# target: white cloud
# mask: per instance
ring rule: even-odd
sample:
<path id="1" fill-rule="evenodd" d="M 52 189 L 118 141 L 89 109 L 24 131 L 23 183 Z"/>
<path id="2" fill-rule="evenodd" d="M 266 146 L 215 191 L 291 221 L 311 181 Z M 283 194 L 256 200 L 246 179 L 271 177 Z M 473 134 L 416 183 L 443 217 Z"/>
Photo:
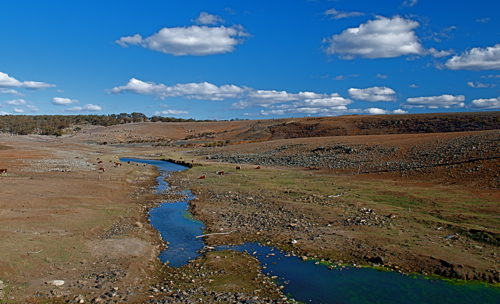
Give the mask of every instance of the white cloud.
<path id="1" fill-rule="evenodd" d="M 339 115 L 348 111 L 348 108 L 345 106 L 334 106 L 336 107 L 321 108 L 299 107 L 295 107 L 288 109 L 279 109 L 266 111 L 261 109 L 260 115 L 268 116 L 271 115 L 279 115 L 302 114 L 307 114 L 311 115 L 314 114 L 318 114 L 324 116 L 332 116 Z"/>
<path id="2" fill-rule="evenodd" d="M 470 87 L 475 88 L 485 88 L 494 87 L 497 85 L 495 84 L 487 84 L 479 82 L 473 83 L 475 82 L 469 82 L 466 84 Z"/>
<path id="3" fill-rule="evenodd" d="M 487 79 L 496 78 L 500 78 L 500 75 L 493 75 L 489 74 L 491 75 L 485 75 L 480 77 L 480 78 L 485 79 L 485 78 Z"/>
<path id="4" fill-rule="evenodd" d="M 417 4 L 418 0 L 405 0 L 402 4 L 403 6 L 407 6 L 412 7 Z"/>
<path id="5" fill-rule="evenodd" d="M 443 57 L 449 56 L 453 54 L 455 52 L 452 50 L 447 51 L 443 50 L 439 51 L 434 48 L 431 48 L 428 50 L 432 57 L 438 58 Z"/>
<path id="6" fill-rule="evenodd" d="M 38 107 L 31 105 L 26 105 L 31 112 L 39 112 L 39 111 Z"/>
<path id="7" fill-rule="evenodd" d="M 24 110 L 21 108 L 14 108 L 14 112 L 17 113 L 24 113 Z"/>
<path id="8" fill-rule="evenodd" d="M 463 69 L 476 71 L 483 70 L 500 70 L 500 44 L 496 44 L 495 46 L 484 48 L 473 48 L 470 50 L 466 51 L 459 55 L 455 55 L 446 62 L 445 65 L 448 69 L 457 70 Z"/>
<path id="9" fill-rule="evenodd" d="M 28 81 L 24 81 L 23 83 L 23 87 L 29 90 L 41 90 L 52 87 L 55 87 L 55 85 L 42 82 Z"/>
<path id="10" fill-rule="evenodd" d="M 22 87 L 31 90 L 39 90 L 51 87 L 55 87 L 55 85 L 42 82 L 28 81 L 21 82 L 5 73 L 0 72 L 0 88 L 9 88 Z"/>
<path id="11" fill-rule="evenodd" d="M 344 80 L 347 78 L 343 75 L 339 75 L 335 77 L 334 80 L 338 81 L 343 80 Z"/>
<path id="12" fill-rule="evenodd" d="M 338 19 L 354 17 L 362 16 L 365 14 L 361 12 L 349 12 L 337 11 L 337 10 L 333 8 L 324 12 L 325 15 L 327 16 L 331 16 L 332 19 Z"/>
<path id="13" fill-rule="evenodd" d="M 17 91 L 13 89 L 9 89 L 7 90 L 1 90 L 0 93 L 5 94 L 10 94 L 18 96 L 25 96 L 25 94 L 20 93 Z"/>
<path id="14" fill-rule="evenodd" d="M 397 57 L 405 55 L 424 55 L 426 52 L 420 43 L 418 38 L 415 34 L 414 29 L 418 27 L 419 23 L 415 21 L 395 16 L 393 19 L 378 16 L 376 20 L 371 20 L 363 24 L 356 28 L 350 28 L 345 30 L 340 34 L 324 39 L 322 43 L 328 43 L 328 47 L 324 49 L 324 52 L 330 55 L 335 54 L 339 54 L 339 58 L 344 59 L 352 59 L 357 56 L 371 59 Z"/>
<path id="15" fill-rule="evenodd" d="M 222 100 L 228 98 L 238 98 L 246 89 L 233 85 L 223 85 L 219 87 L 215 85 L 206 82 L 200 83 L 177 84 L 169 87 L 163 84 L 156 84 L 152 82 L 144 82 L 132 77 L 126 85 L 113 88 L 108 92 L 115 94 L 119 94 L 126 91 L 132 93 L 146 95 L 152 95 L 156 98 L 163 99 L 170 97 L 182 97 L 188 99 Z"/>
<path id="16" fill-rule="evenodd" d="M 365 89 L 351 88 L 348 91 L 349 96 L 355 99 L 360 100 L 373 102 L 382 101 L 395 101 L 395 96 L 396 92 L 394 90 L 387 87 L 378 87 L 377 86 Z"/>
<path id="17" fill-rule="evenodd" d="M 407 108 L 411 108 L 415 107 L 420 108 L 428 108 L 432 109 L 443 108 L 463 108 L 465 105 L 464 100 L 465 102 L 465 95 L 459 95 L 456 96 L 445 94 L 444 95 L 438 96 L 419 97 L 413 98 L 408 98 L 404 106 Z"/>
<path id="18" fill-rule="evenodd" d="M 0 115 L 3 115 L 1 116 L 6 115 L 12 115 L 9 113 L 4 111 L 0 111 Z"/>
<path id="19" fill-rule="evenodd" d="M 333 93 L 329 95 L 325 94 L 320 94 L 312 92 L 300 92 L 297 94 L 284 91 L 264 90 L 251 90 L 246 94 L 245 99 L 232 104 L 233 108 L 242 109 L 259 106 L 260 107 L 286 109 L 291 113 L 298 113 L 308 108 L 318 109 L 323 108 L 328 108 L 348 105 L 352 103 L 352 100 L 343 98 L 337 93 Z M 282 105 L 275 105 L 279 103 Z"/>
<path id="20" fill-rule="evenodd" d="M 395 111 L 386 110 L 378 108 L 368 108 L 362 111 L 363 112 L 372 115 L 377 115 L 396 114 L 407 114 L 408 112 L 401 109 L 393 110 Z"/>
<path id="21" fill-rule="evenodd" d="M 217 27 L 197 26 L 192 26 L 188 27 L 164 28 L 157 33 L 149 37 L 143 39 L 141 35 L 137 34 L 133 36 L 123 37 L 114 41 L 123 47 L 128 47 L 128 45 L 138 45 L 156 51 L 177 56 L 193 55 L 197 56 L 201 56 L 217 54 L 222 54 L 234 51 L 236 45 L 243 43 L 243 37 L 248 37 L 249 35 L 243 27 L 239 26 L 228 27 L 222 26 Z"/>
<path id="22" fill-rule="evenodd" d="M 12 77 L 8 76 L 8 74 L 0 72 L 0 88 L 7 88 L 18 87 L 22 87 L 22 83 L 16 79 Z"/>
<path id="23" fill-rule="evenodd" d="M 485 18 L 481 18 L 476 20 L 477 22 L 482 23 L 488 23 L 491 19 L 487 17 Z"/>
<path id="24" fill-rule="evenodd" d="M 417 88 L 420 86 L 414 85 L 416 84 L 412 84 L 408 86 L 411 88 Z"/>
<path id="25" fill-rule="evenodd" d="M 389 114 L 390 112 L 391 111 L 381 109 L 379 108 L 368 108 L 364 110 L 365 113 L 373 115 L 378 115 Z"/>
<path id="26" fill-rule="evenodd" d="M 7 105 L 16 106 L 26 105 L 28 103 L 25 100 L 21 99 L 16 99 L 8 101 L 7 101 L 3 103 L 3 105 Z"/>
<path id="27" fill-rule="evenodd" d="M 396 109 L 398 110 L 394 110 L 393 113 L 394 114 L 406 114 L 409 112 L 401 109 Z"/>
<path id="28" fill-rule="evenodd" d="M 76 100 L 72 100 L 68 98 L 54 97 L 51 102 L 55 105 L 65 105 L 63 106 L 69 105 L 73 103 L 77 103 L 80 101 Z"/>
<path id="29" fill-rule="evenodd" d="M 475 108 L 484 109 L 500 109 L 500 97 L 496 97 L 498 98 L 482 99 L 477 99 L 472 101 L 471 103 L 471 107 Z"/>
<path id="30" fill-rule="evenodd" d="M 74 112 L 93 111 L 99 111 L 103 109 L 100 106 L 91 104 L 86 104 L 86 105 L 82 107 L 79 107 L 67 108 L 62 111 L 69 112 Z"/>
<path id="31" fill-rule="evenodd" d="M 383 75 L 379 73 L 379 75 L 378 73 L 375 77 L 377 78 L 386 79 L 389 77 L 387 75 Z"/>
<path id="32" fill-rule="evenodd" d="M 198 24 L 205 24 L 214 25 L 225 22 L 221 17 L 204 12 L 201 12 L 197 19 L 193 20 L 192 21 Z"/>
<path id="33" fill-rule="evenodd" d="M 170 110 L 158 111 L 155 112 L 154 115 L 177 115 L 188 114 L 188 111 L 172 110 L 171 108 Z"/>
<path id="34" fill-rule="evenodd" d="M 457 29 L 457 27 L 455 26 L 451 26 L 441 30 L 438 32 L 434 32 L 428 37 L 425 38 L 432 38 L 434 41 L 439 43 L 442 42 L 442 38 L 445 38 L 449 40 L 454 38 L 454 33 L 453 35 L 452 31 Z"/>

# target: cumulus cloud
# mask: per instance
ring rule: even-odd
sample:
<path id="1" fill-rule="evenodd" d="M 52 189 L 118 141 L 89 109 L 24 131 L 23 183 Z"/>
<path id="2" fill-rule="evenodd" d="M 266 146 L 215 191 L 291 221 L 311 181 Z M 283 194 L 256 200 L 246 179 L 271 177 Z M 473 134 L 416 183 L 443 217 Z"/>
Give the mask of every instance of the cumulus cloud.
<path id="1" fill-rule="evenodd" d="M 6 101 L 2 104 L 4 105 L 19 106 L 25 105 L 28 103 L 25 100 L 21 99 L 13 99 L 15 100 Z"/>
<path id="2" fill-rule="evenodd" d="M 255 107 L 261 107 L 269 109 L 258 115 L 270 115 L 273 113 L 303 113 L 333 115 L 338 112 L 347 110 L 345 106 L 354 102 L 350 99 L 342 97 L 337 93 L 327 94 L 311 92 L 307 92 L 291 93 L 286 91 L 266 90 L 257 90 L 247 87 L 241 87 L 233 85 L 227 85 L 217 86 L 206 82 L 200 83 L 177 84 L 172 86 L 150 82 L 146 82 L 133 78 L 125 85 L 114 88 L 108 91 L 113 94 L 117 94 L 128 92 L 137 94 L 150 95 L 160 99 L 164 99 L 170 97 L 178 97 L 189 99 L 211 100 L 213 101 L 229 99 L 241 99 L 233 103 L 232 107 L 238 109 L 243 109 Z M 188 114 L 180 112 L 171 112 L 177 110 L 168 110 L 157 113 L 175 114 Z M 168 106 L 162 104 L 161 107 L 168 108 Z"/>
<path id="3" fill-rule="evenodd" d="M 383 75 L 379 73 L 379 75 L 378 73 L 375 77 L 377 78 L 386 79 L 389 77 L 387 75 Z"/>
<path id="4" fill-rule="evenodd" d="M 487 84 L 479 82 L 473 83 L 475 82 L 469 82 L 466 84 L 470 87 L 475 88 L 485 88 L 494 87 L 497 85 L 495 84 Z"/>
<path id="5" fill-rule="evenodd" d="M 352 103 L 352 100 L 341 97 L 338 93 L 333 93 L 329 95 L 325 94 L 320 94 L 312 92 L 308 92 L 290 93 L 285 91 L 263 90 L 250 90 L 246 95 L 244 100 L 239 100 L 241 101 L 232 104 L 233 108 L 242 109 L 253 107 L 261 107 L 277 109 L 284 111 L 287 113 L 302 113 L 305 111 L 313 111 L 319 113 L 321 109 L 328 108 L 330 109 L 335 107 L 344 106 Z"/>
<path id="6" fill-rule="evenodd" d="M 203 24 L 214 25 L 225 22 L 221 17 L 207 13 L 208 12 L 201 12 L 197 19 L 193 20 L 192 21 L 198 24 Z"/>
<path id="7" fill-rule="evenodd" d="M 393 111 L 393 114 L 406 114 L 409 112 L 401 109 L 397 109 Z"/>
<path id="8" fill-rule="evenodd" d="M 13 88 L 20 87 L 25 88 L 29 90 L 40 90 L 51 87 L 55 87 L 55 85 L 46 83 L 44 82 L 26 81 L 22 82 L 14 78 L 9 76 L 8 74 L 1 72 L 0 73 L 0 88 Z"/>
<path id="9" fill-rule="evenodd" d="M 407 114 L 408 112 L 401 109 L 393 110 L 393 111 L 377 108 L 368 108 L 362 111 L 364 112 L 364 113 L 372 115 L 378 115 L 395 114 Z"/>
<path id="10" fill-rule="evenodd" d="M 10 94 L 18 96 L 25 96 L 25 94 L 20 93 L 17 91 L 13 89 L 9 89 L 7 90 L 1 90 L 0 93 L 5 94 Z"/>
<path id="11" fill-rule="evenodd" d="M 449 59 L 444 65 L 449 69 L 454 70 L 458 70 L 463 69 L 476 71 L 485 70 L 500 70 L 500 44 L 496 44 L 495 46 L 483 48 L 477 47 L 470 50 L 466 51 L 459 55 L 456 55 Z"/>
<path id="12" fill-rule="evenodd" d="M 191 26 L 187 27 L 164 28 L 150 37 L 144 38 L 138 34 L 132 36 L 122 37 L 114 42 L 124 47 L 128 47 L 128 45 L 139 45 L 145 48 L 171 55 L 178 56 L 192 55 L 199 56 L 222 54 L 234 51 L 236 45 L 243 43 L 243 38 L 249 36 L 246 30 L 240 26 L 225 27 L 225 26 L 214 27 L 202 26 Z"/>
<path id="13" fill-rule="evenodd" d="M 464 100 L 465 102 L 465 95 L 459 95 L 455 96 L 451 95 L 446 94 L 439 96 L 418 97 L 414 98 L 408 98 L 403 107 L 410 108 L 428 108 L 432 109 L 443 108 L 463 108 L 465 105 Z"/>
<path id="14" fill-rule="evenodd" d="M 481 109 L 500 109 L 500 97 L 496 97 L 498 98 L 482 99 L 477 99 L 472 101 L 471 103 L 471 107 Z"/>
<path id="15" fill-rule="evenodd" d="M 97 111 L 101 111 L 102 109 L 100 106 L 91 104 L 86 104 L 85 106 L 81 107 L 77 107 L 67 108 L 62 111 L 69 112 L 78 112 Z"/>
<path id="16" fill-rule="evenodd" d="M 24 113 L 24 109 L 20 108 L 14 108 L 14 112 L 17 113 Z"/>
<path id="17" fill-rule="evenodd" d="M 173 86 L 167 86 L 163 84 L 156 84 L 152 82 L 146 82 L 133 78 L 124 86 L 119 86 L 112 89 L 108 92 L 115 94 L 126 92 L 145 95 L 153 95 L 155 98 L 164 99 L 168 97 L 182 97 L 188 99 L 222 100 L 228 98 L 238 98 L 246 89 L 233 85 L 227 85 L 217 86 L 207 82 L 197 83 L 177 84 Z"/>
<path id="18" fill-rule="evenodd" d="M 355 99 L 360 100 L 373 102 L 382 101 L 395 101 L 395 96 L 396 92 L 394 90 L 387 87 L 378 87 L 377 86 L 365 89 L 351 88 L 348 91 L 349 96 Z"/>
<path id="19" fill-rule="evenodd" d="M 327 10 L 323 13 L 327 16 L 332 18 L 333 19 L 338 19 L 355 17 L 362 16 L 365 14 L 361 12 L 349 12 L 337 11 L 337 10 L 333 8 L 328 10 Z"/>
<path id="20" fill-rule="evenodd" d="M 188 111 L 184 111 L 169 109 L 171 110 L 157 111 L 153 114 L 155 115 L 179 115 L 188 114 Z"/>
<path id="21" fill-rule="evenodd" d="M 428 50 L 432 57 L 433 57 L 437 58 L 444 57 L 452 55 L 454 51 L 452 50 L 447 50 L 449 51 L 443 50 L 439 51 L 434 48 L 431 48 Z"/>
<path id="22" fill-rule="evenodd" d="M 42 82 L 29 81 L 25 81 L 23 82 L 23 86 L 25 89 L 32 90 L 41 90 L 52 87 L 55 87 L 55 85 Z"/>
<path id="23" fill-rule="evenodd" d="M 62 105 L 64 106 L 69 105 L 73 103 L 77 103 L 80 101 L 76 100 L 72 100 L 68 98 L 54 97 L 51 102 L 55 105 Z"/>
<path id="24" fill-rule="evenodd" d="M 364 112 L 368 114 L 375 115 L 389 114 L 390 112 L 391 111 L 381 109 L 379 108 L 366 108 Z"/>
<path id="25" fill-rule="evenodd" d="M 3 115 L 1 116 L 6 115 L 12 115 L 9 113 L 4 111 L 0 111 L 0 115 Z"/>
<path id="26" fill-rule="evenodd" d="M 411 88 L 417 88 L 420 86 L 414 85 L 416 84 L 412 84 L 408 86 Z"/>
<path id="27" fill-rule="evenodd" d="M 338 54 L 340 59 L 352 59 L 357 56 L 371 59 L 397 57 L 405 55 L 424 55 L 426 52 L 419 40 L 414 31 L 420 24 L 415 21 L 396 16 L 392 18 L 379 17 L 375 20 L 371 20 L 363 24 L 356 28 L 350 28 L 345 30 L 340 34 L 334 35 L 329 38 L 324 38 L 323 43 L 329 44 L 323 51 L 329 55 Z"/>

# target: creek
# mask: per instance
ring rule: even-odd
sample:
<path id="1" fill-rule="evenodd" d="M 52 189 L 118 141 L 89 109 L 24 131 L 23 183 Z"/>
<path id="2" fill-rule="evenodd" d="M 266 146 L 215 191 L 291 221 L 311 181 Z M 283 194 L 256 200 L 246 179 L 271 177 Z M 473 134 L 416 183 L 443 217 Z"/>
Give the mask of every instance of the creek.
<path id="1" fill-rule="evenodd" d="M 350 266 L 338 266 L 332 270 L 324 264 L 316 265 L 316 261 L 310 260 L 304 261 L 298 257 L 291 256 L 274 247 L 270 247 L 255 243 L 247 243 L 237 246 L 218 246 L 217 250 L 224 250 L 228 249 L 247 252 L 257 257 L 263 267 L 262 272 L 272 277 L 276 276 L 277 283 L 285 285 L 284 292 L 296 300 L 307 303 L 451 303 L 455 304 L 464 303 L 500 303 L 500 289 L 484 284 L 451 283 L 443 280 L 417 275 L 404 276 L 396 272 L 382 271 L 370 268 L 357 268 Z M 203 233 L 204 226 L 202 222 L 192 219 L 191 215 L 187 210 L 189 200 L 194 198 L 188 190 L 184 192 L 189 196 L 187 201 L 172 203 L 164 203 L 150 211 L 151 224 L 160 231 L 163 239 L 169 243 L 169 247 L 159 255 L 162 262 L 169 262 L 169 266 L 178 267 L 187 264 L 189 260 L 200 256 L 196 251 L 203 248 L 204 244 L 201 238 L 195 238 Z M 121 161 L 131 161 L 139 163 L 145 163 L 156 166 L 161 175 L 157 178 L 158 184 L 156 191 L 163 191 L 169 187 L 163 177 L 173 171 L 184 171 L 186 167 L 164 161 L 125 159 Z"/>

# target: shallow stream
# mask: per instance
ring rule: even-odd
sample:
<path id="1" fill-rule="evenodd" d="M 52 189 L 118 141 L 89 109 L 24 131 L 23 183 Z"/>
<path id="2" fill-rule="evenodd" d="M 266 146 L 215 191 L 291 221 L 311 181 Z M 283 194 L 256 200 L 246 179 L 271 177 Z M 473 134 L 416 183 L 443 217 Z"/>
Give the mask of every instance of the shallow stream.
<path id="1" fill-rule="evenodd" d="M 226 246 L 219 246 L 217 250 L 230 249 L 240 251 L 245 251 L 257 257 L 263 267 L 263 272 L 271 276 L 276 276 L 278 283 L 285 285 L 284 293 L 299 301 L 309 303 L 451 303 L 455 304 L 464 303 L 500 303 L 500 289 L 483 284 L 454 284 L 441 280 L 417 275 L 404 276 L 396 272 L 387 272 L 369 268 L 358 268 L 346 266 L 338 266 L 331 271 L 326 265 L 315 265 L 316 261 L 309 260 L 304 261 L 298 257 L 290 256 L 273 247 L 269 247 L 254 243 L 247 243 L 242 245 L 230 247 Z M 188 200 L 183 202 L 169 203 L 164 203 L 150 211 L 150 219 L 153 226 L 160 231 L 163 239 L 169 243 L 169 248 L 160 254 L 160 259 L 164 262 L 168 261 L 170 266 L 177 267 L 187 264 L 189 260 L 200 256 L 195 252 L 204 246 L 203 240 L 195 237 L 202 234 L 204 226 L 202 222 L 193 219 L 187 210 Z M 122 161 L 130 161 L 155 165 L 161 174 L 158 180 L 157 192 L 167 189 L 168 185 L 164 180 L 164 175 L 174 171 L 181 171 L 187 169 L 183 166 L 163 161 L 132 159 L 122 159 Z M 191 192 L 186 192 L 192 200 Z"/>

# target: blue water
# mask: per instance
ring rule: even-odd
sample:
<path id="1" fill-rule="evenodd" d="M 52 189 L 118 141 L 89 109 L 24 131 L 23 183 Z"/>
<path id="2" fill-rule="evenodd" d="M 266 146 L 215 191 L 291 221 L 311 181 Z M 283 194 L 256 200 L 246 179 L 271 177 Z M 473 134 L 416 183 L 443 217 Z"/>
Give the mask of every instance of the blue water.
<path id="1" fill-rule="evenodd" d="M 278 276 L 277 282 L 281 284 L 286 283 L 283 292 L 296 300 L 309 303 L 451 303 L 455 304 L 462 303 L 500 303 L 500 289 L 480 284 L 475 285 L 471 284 L 454 285 L 442 280 L 434 279 L 422 276 L 404 276 L 396 272 L 384 272 L 369 268 L 361 268 L 347 267 L 341 270 L 337 269 L 330 270 L 326 265 L 315 265 L 315 261 L 310 260 L 304 261 L 298 257 L 289 256 L 277 249 L 272 247 L 262 246 L 256 243 L 247 243 L 243 245 L 230 247 L 226 246 L 219 246 L 218 250 L 232 249 L 238 251 L 246 251 L 257 257 L 261 264 L 267 268 L 261 271 L 270 276 Z"/>
<path id="2" fill-rule="evenodd" d="M 441 280 L 420 276 L 403 276 L 395 272 L 384 272 L 369 268 L 356 268 L 350 267 L 331 270 L 325 265 L 315 265 L 314 260 L 303 261 L 297 257 L 286 257 L 284 252 L 272 247 L 262 246 L 256 243 L 247 243 L 243 245 L 230 247 L 226 246 L 219 246 L 217 250 L 230 249 L 240 251 L 246 251 L 256 256 L 264 267 L 263 272 L 272 276 L 278 276 L 277 282 L 285 285 L 284 292 L 296 300 L 307 303 L 451 303 L 455 304 L 484 303 L 500 303 L 500 289 L 482 284 L 451 284 Z M 191 259 L 200 255 L 195 252 L 203 247 L 203 240 L 194 238 L 202 233 L 203 223 L 192 219 L 186 210 L 189 199 L 194 197 L 187 191 L 190 197 L 188 200 L 171 204 L 165 203 L 151 210 L 150 219 L 153 226 L 160 231 L 164 240 L 170 243 L 169 248 L 160 254 L 160 259 L 164 262 L 168 261 L 171 266 L 178 267 L 186 264 Z M 183 171 L 186 167 L 167 162 L 135 159 L 122 159 L 122 161 L 129 161 L 152 164 L 156 166 L 162 175 L 172 171 Z M 161 175 L 158 180 L 157 191 L 161 191 L 169 187 Z"/>
<path id="3" fill-rule="evenodd" d="M 189 260 L 193 259 L 199 256 L 197 251 L 203 248 L 204 244 L 202 238 L 195 238 L 203 234 L 204 224 L 200 221 L 191 218 L 191 214 L 187 211 L 188 207 L 188 202 L 194 197 L 189 190 L 181 192 L 189 196 L 187 200 L 173 203 L 163 203 L 159 206 L 151 209 L 149 213 L 149 218 L 153 227 L 159 230 L 164 241 L 169 243 L 168 248 L 160 253 L 159 258 L 163 263 L 167 263 L 172 267 L 179 267 L 187 264 Z M 168 189 L 169 185 L 164 180 L 165 175 L 173 171 L 183 171 L 188 167 L 164 161 L 144 160 L 138 159 L 122 158 L 123 162 L 145 163 L 156 166 L 161 175 L 157 178 L 158 186 L 156 186 L 156 191 L 161 192 Z"/>

